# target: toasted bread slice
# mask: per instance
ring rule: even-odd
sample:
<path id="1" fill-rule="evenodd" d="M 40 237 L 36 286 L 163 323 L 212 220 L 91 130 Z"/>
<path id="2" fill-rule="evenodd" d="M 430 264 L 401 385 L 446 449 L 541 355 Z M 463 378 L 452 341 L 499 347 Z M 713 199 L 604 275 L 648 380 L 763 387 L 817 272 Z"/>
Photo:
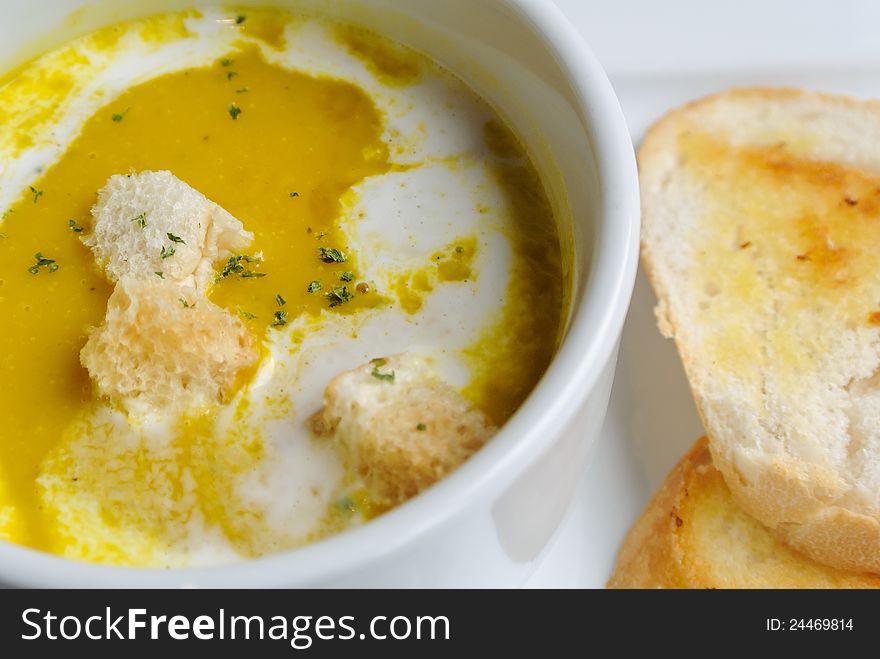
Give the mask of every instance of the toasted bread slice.
<path id="1" fill-rule="evenodd" d="M 662 332 L 675 338 L 708 433 L 714 460 L 740 504 L 792 546 L 832 567 L 880 572 L 880 264 L 880 103 L 788 90 L 745 89 L 706 98 L 669 114 L 650 130 L 639 152 L 643 206 L 643 262 L 660 301 L 656 312 Z"/>
<path id="2" fill-rule="evenodd" d="M 822 565 L 787 546 L 741 508 L 734 500 L 722 476 L 713 465 L 706 438 L 697 442 L 672 471 L 627 536 L 620 551 L 615 570 L 608 584 L 612 588 L 880 588 L 880 576 L 848 572 Z"/>
<path id="3" fill-rule="evenodd" d="M 214 304 L 193 289 L 182 288 L 167 282 L 140 280 L 125 276 L 117 284 L 109 300 L 104 323 L 92 331 L 80 355 L 83 366 L 88 370 L 99 393 L 130 408 L 151 410 L 178 407 L 192 408 L 212 405 L 222 401 L 232 391 L 241 372 L 257 362 L 258 352 L 255 341 L 239 318 Z"/>
<path id="4" fill-rule="evenodd" d="M 332 437 L 342 448 L 351 466 L 363 477 L 373 505 L 380 510 L 391 508 L 416 495 L 452 471 L 483 446 L 496 430 L 485 414 L 476 409 L 448 384 L 440 380 L 420 359 L 409 353 L 375 360 L 368 364 L 336 376 L 327 386 L 324 397 L 324 408 L 312 418 L 312 425 L 317 435 Z"/>
<path id="5" fill-rule="evenodd" d="M 110 280 L 114 282 L 125 276 L 141 279 L 163 279 L 204 293 L 215 279 L 214 263 L 246 248 L 253 241 L 253 234 L 244 230 L 242 224 L 225 210 L 167 171 L 145 172 L 112 176 L 98 193 L 98 200 L 92 211 L 94 222 L 91 232 L 84 236 L 83 242 L 92 249 L 98 263 L 104 267 Z"/>

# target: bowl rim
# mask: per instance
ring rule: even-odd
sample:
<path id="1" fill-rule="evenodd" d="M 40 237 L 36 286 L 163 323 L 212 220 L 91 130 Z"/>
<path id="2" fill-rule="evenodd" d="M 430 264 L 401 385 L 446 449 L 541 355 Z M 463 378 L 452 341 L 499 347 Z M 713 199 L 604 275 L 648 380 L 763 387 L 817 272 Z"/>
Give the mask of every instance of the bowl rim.
<path id="1" fill-rule="evenodd" d="M 504 489 L 544 452 L 566 428 L 594 388 L 607 363 L 614 358 L 634 286 L 639 248 L 639 195 L 636 163 L 630 134 L 614 89 L 592 50 L 554 2 L 538 0 L 503 0 L 529 27 L 533 34 L 556 60 L 577 103 L 575 109 L 592 146 L 601 196 L 596 233 L 585 287 L 573 301 L 573 312 L 567 334 L 545 375 L 522 406 L 486 447 L 453 473 L 417 497 L 365 525 L 289 551 L 219 566 L 167 569 L 123 567 L 84 563 L 7 542 L 0 542 L 0 580 L 6 584 L 36 587 L 78 586 L 93 587 L 257 587 L 324 585 L 372 563 L 391 557 L 432 530 L 447 526 L 474 500 Z"/>

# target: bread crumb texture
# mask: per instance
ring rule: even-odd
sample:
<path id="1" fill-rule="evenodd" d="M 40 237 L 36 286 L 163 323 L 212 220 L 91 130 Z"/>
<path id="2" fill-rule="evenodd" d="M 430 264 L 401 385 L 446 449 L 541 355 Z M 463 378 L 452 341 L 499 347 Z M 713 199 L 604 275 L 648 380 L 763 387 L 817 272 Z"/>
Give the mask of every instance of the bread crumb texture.
<path id="1" fill-rule="evenodd" d="M 880 571 L 880 330 L 877 321 L 880 305 L 880 156 L 875 137 L 880 134 L 880 104 L 789 90 L 743 89 L 704 99 L 668 115 L 651 129 L 639 153 L 643 201 L 643 259 L 661 303 L 664 332 L 675 337 L 707 428 L 715 460 L 739 502 L 785 540 L 819 560 L 841 568 Z"/>
<path id="2" fill-rule="evenodd" d="M 612 588 L 880 588 L 880 576 L 863 573 L 849 572 L 825 566 L 788 547 L 766 528 L 737 505 L 721 474 L 713 465 L 705 438 L 697 442 L 673 470 L 625 539 L 608 586 Z"/>
<path id="3" fill-rule="evenodd" d="M 233 388 L 240 372 L 256 363 L 258 352 L 252 337 L 240 319 L 212 303 L 195 291 L 161 282 L 144 281 L 125 276 L 118 283 L 109 301 L 104 324 L 93 330 L 81 353 L 81 362 L 89 372 L 99 393 L 114 400 L 147 405 L 157 409 L 173 407 L 199 407 L 220 403 Z"/>
<path id="4" fill-rule="evenodd" d="M 497 430 L 485 415 L 477 410 L 448 384 L 439 379 L 423 360 L 409 353 L 376 360 L 335 377 L 326 388 L 323 408 L 311 421 L 317 435 L 333 438 L 346 454 L 349 464 L 363 479 L 375 507 L 379 510 L 391 508 L 418 494 L 454 470 L 484 445 Z"/>
<path id="5" fill-rule="evenodd" d="M 214 263 L 248 247 L 254 238 L 236 218 L 168 171 L 145 171 L 126 175 L 113 175 L 98 193 L 98 200 L 92 211 L 94 226 L 82 240 L 93 252 L 98 263 L 104 267 L 109 278 L 114 282 L 126 275 L 140 279 L 156 279 L 160 271 L 164 280 L 206 292 L 215 279 Z"/>

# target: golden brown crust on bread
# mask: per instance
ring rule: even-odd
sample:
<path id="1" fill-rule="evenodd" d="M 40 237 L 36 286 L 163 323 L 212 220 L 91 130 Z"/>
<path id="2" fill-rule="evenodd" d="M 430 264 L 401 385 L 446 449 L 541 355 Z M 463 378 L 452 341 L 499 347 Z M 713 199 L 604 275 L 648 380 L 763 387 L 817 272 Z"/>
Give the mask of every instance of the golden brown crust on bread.
<path id="1" fill-rule="evenodd" d="M 614 573 L 608 583 L 609 588 L 880 588 L 880 576 L 848 572 L 824 566 L 789 548 L 736 504 L 721 474 L 713 465 L 706 438 L 701 438 L 671 472 L 625 539 L 619 553 Z"/>
<path id="2" fill-rule="evenodd" d="M 680 510 L 682 497 L 687 496 L 687 483 L 700 460 L 709 457 L 705 452 L 705 441 L 701 440 L 674 468 L 627 535 L 618 554 L 615 570 L 608 584 L 608 588 L 680 588 L 697 587 L 698 580 L 687 574 L 687 561 L 679 541 L 678 531 L 684 523 Z"/>
<path id="3" fill-rule="evenodd" d="M 746 484 L 734 466 L 717 457 L 715 462 L 720 472 L 724 475 L 733 496 L 746 510 L 772 527 L 775 534 L 789 545 L 802 551 L 823 564 L 846 570 L 866 570 L 880 573 L 880 557 L 875 549 L 880 546 L 880 525 L 875 518 L 847 510 L 838 506 L 825 506 L 812 492 L 812 487 L 796 474 L 778 466 L 763 473 L 752 483 Z M 800 519 L 799 524 L 787 523 L 786 519 Z"/>

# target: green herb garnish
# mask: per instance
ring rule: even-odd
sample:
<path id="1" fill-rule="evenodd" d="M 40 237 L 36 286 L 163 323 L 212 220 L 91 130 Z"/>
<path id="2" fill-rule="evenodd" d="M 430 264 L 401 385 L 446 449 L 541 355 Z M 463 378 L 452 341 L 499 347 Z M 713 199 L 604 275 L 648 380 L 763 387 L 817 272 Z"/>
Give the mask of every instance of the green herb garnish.
<path id="1" fill-rule="evenodd" d="M 355 297 L 351 294 L 345 286 L 344 286 L 334 288 L 331 292 L 325 294 L 325 296 L 330 302 L 330 307 L 333 308 L 339 306 L 348 302 Z"/>
<path id="2" fill-rule="evenodd" d="M 240 25 L 244 23 L 246 20 L 246 16 L 242 15 L 238 15 L 236 18 L 235 23 L 236 25 Z"/>
<path id="3" fill-rule="evenodd" d="M 320 260 L 326 263 L 344 263 L 347 259 L 344 253 L 334 248 L 319 247 L 318 250 Z"/>
<path id="4" fill-rule="evenodd" d="M 162 271 L 155 271 L 154 274 L 159 277 L 159 278 L 164 280 L 164 272 Z"/>
<path id="5" fill-rule="evenodd" d="M 122 113 L 117 113 L 113 114 L 111 118 L 113 122 L 118 123 L 122 121 L 132 108 L 128 108 Z"/>
<path id="6" fill-rule="evenodd" d="M 427 428 L 426 424 L 422 423 L 418 423 L 416 427 L 416 430 L 419 431 L 425 431 Z"/>
<path id="7" fill-rule="evenodd" d="M 173 246 L 169 246 L 167 249 L 165 246 L 162 246 L 160 256 L 162 260 L 169 258 L 175 255 L 177 249 Z"/>
<path id="8" fill-rule="evenodd" d="M 233 62 L 233 60 L 228 58 L 224 58 L 220 60 L 220 62 L 221 66 L 226 67 L 230 66 Z"/>
<path id="9" fill-rule="evenodd" d="M 267 276 L 263 273 L 254 272 L 246 268 L 244 264 L 261 263 L 262 259 L 258 257 L 245 255 L 237 255 L 229 257 L 222 271 L 217 276 L 216 281 L 218 282 L 230 276 L 236 275 L 242 278 L 254 278 Z"/>
<path id="10" fill-rule="evenodd" d="M 281 310 L 274 313 L 274 320 L 271 327 L 280 327 L 285 326 L 288 322 L 288 312 Z"/>
<path id="11" fill-rule="evenodd" d="M 37 262 L 27 269 L 30 273 L 35 275 L 39 273 L 41 268 L 46 268 L 48 272 L 53 273 L 59 269 L 59 266 L 54 259 L 45 258 L 41 252 L 37 252 L 34 257 Z"/>
<path id="12" fill-rule="evenodd" d="M 36 204 L 40 197 L 44 194 L 42 190 L 38 189 L 33 186 L 29 186 L 30 191 L 33 193 L 33 203 Z"/>
<path id="13" fill-rule="evenodd" d="M 291 198 L 295 198 L 300 196 L 298 192 L 290 192 L 289 195 Z"/>
<path id="14" fill-rule="evenodd" d="M 227 80 L 230 81 L 235 77 L 239 74 L 238 73 L 234 71 L 228 71 L 226 75 Z"/>
<path id="15" fill-rule="evenodd" d="M 235 103 L 231 103 L 228 108 L 228 112 L 233 120 L 236 120 L 242 111 Z"/>
<path id="16" fill-rule="evenodd" d="M 340 281 L 347 282 L 351 282 L 354 278 L 354 274 L 349 271 L 347 271 L 340 274 L 339 279 Z"/>
<path id="17" fill-rule="evenodd" d="M 253 320 L 259 317 L 255 314 L 251 313 L 244 310 L 237 306 L 237 311 L 239 315 L 243 318 L 247 320 Z"/>
<path id="18" fill-rule="evenodd" d="M 278 306 L 282 306 L 286 305 L 286 301 L 280 294 L 276 294 L 275 297 L 276 302 Z"/>
<path id="19" fill-rule="evenodd" d="M 129 221 L 133 223 L 137 223 L 140 229 L 145 229 L 147 224 L 146 219 L 146 213 L 144 212 Z"/>
<path id="20" fill-rule="evenodd" d="M 249 88 L 250 87 L 242 87 L 244 88 L 237 89 L 236 92 L 237 94 L 246 93 L 250 91 Z"/>
<path id="21" fill-rule="evenodd" d="M 68 226 L 71 231 L 75 233 L 83 233 L 83 228 L 78 226 L 76 220 L 72 219 L 69 219 Z"/>
<path id="22" fill-rule="evenodd" d="M 314 280 L 308 285 L 307 290 L 308 293 L 314 293 L 320 291 L 322 287 L 320 280 Z"/>
<path id="23" fill-rule="evenodd" d="M 168 239 L 174 243 L 181 244 L 186 244 L 184 240 L 179 237 L 169 232 L 165 235 L 167 235 Z"/>
<path id="24" fill-rule="evenodd" d="M 195 306 L 194 302 L 193 305 L 183 298 L 179 298 L 179 300 L 183 307 L 188 309 L 189 308 L 195 307 Z"/>
<path id="25" fill-rule="evenodd" d="M 377 379 L 389 383 L 394 383 L 395 379 L 395 372 L 385 373 L 380 372 L 379 368 L 387 364 L 387 360 L 383 359 L 372 360 L 373 368 L 370 375 Z"/>

